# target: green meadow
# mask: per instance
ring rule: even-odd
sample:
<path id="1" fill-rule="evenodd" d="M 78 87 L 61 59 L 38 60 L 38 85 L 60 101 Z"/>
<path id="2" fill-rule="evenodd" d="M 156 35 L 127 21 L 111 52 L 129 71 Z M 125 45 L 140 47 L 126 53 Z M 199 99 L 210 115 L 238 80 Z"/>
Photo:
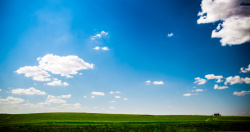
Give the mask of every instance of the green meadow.
<path id="1" fill-rule="evenodd" d="M 250 116 L 216 116 L 194 115 L 139 115 L 117 114 L 108 114 L 86 113 L 38 113 L 34 114 L 0 114 L 0 132 L 9 131 L 73 131 L 250 131 Z"/>

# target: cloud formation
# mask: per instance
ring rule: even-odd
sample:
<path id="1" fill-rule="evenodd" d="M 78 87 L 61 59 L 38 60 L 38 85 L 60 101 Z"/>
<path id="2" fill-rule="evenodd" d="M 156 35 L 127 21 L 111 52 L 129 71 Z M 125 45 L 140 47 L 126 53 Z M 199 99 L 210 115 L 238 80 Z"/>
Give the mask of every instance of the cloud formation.
<path id="1" fill-rule="evenodd" d="M 18 74 L 23 74 L 27 77 L 32 77 L 33 80 L 40 81 L 50 81 L 50 78 L 47 77 L 50 77 L 50 74 L 47 72 L 43 70 L 39 67 L 35 66 L 26 66 L 24 67 L 19 68 L 17 71 L 14 71 Z"/>
<path id="2" fill-rule="evenodd" d="M 95 46 L 97 47 L 93 48 L 95 50 L 106 50 L 106 51 L 110 49 L 106 46 L 104 47 Z"/>
<path id="3" fill-rule="evenodd" d="M 156 85 L 163 85 L 165 83 L 162 81 L 154 81 L 153 84 Z"/>
<path id="4" fill-rule="evenodd" d="M 193 83 L 197 83 L 199 85 L 205 84 L 207 81 L 206 80 L 199 77 L 195 78 L 196 81 Z"/>
<path id="5" fill-rule="evenodd" d="M 185 94 L 182 95 L 184 96 L 191 96 L 193 94 L 187 93 Z"/>
<path id="6" fill-rule="evenodd" d="M 221 38 L 220 42 L 221 42 L 222 46 L 231 45 L 237 45 L 245 43 L 250 41 L 250 23 L 249 25 L 250 17 L 250 6 L 244 3 L 250 2 L 246 0 L 202 0 L 201 7 L 202 11 L 197 14 L 201 17 L 197 20 L 198 25 L 199 24 L 204 23 L 214 23 L 212 22 L 223 21 L 218 24 L 218 25 L 216 29 L 212 31 L 212 38 Z"/>
<path id="7" fill-rule="evenodd" d="M 151 83 L 151 81 L 149 80 L 147 81 L 145 81 L 146 86 L 147 85 L 150 85 Z"/>
<path id="8" fill-rule="evenodd" d="M 94 92 L 90 92 L 92 93 L 90 94 L 103 96 L 106 95 L 102 92 L 97 92 L 93 91 Z"/>
<path id="9" fill-rule="evenodd" d="M 173 33 L 169 33 L 168 36 L 169 37 L 173 37 Z"/>
<path id="10" fill-rule="evenodd" d="M 61 97 L 59 96 L 48 95 L 47 98 L 46 102 L 51 103 L 56 103 L 57 104 L 62 103 L 66 103 L 66 101 L 61 99 Z"/>
<path id="11" fill-rule="evenodd" d="M 67 95 L 61 95 L 61 98 L 71 98 L 71 94 Z"/>
<path id="12" fill-rule="evenodd" d="M 99 39 L 108 35 L 108 32 L 103 31 L 102 30 L 100 34 L 97 34 L 94 36 L 89 37 L 92 39 L 90 40 L 94 40 Z"/>
<path id="13" fill-rule="evenodd" d="M 9 96 L 5 99 L 1 99 L 0 97 L 0 104 L 8 104 L 6 105 L 11 104 L 21 104 L 26 102 L 24 100 L 20 98 L 16 98 L 11 96 Z"/>
<path id="14" fill-rule="evenodd" d="M 243 82 L 247 84 L 250 84 L 250 78 L 249 77 L 243 78 L 242 78 L 239 76 L 233 76 L 235 77 L 229 76 L 231 77 L 227 77 L 225 82 L 224 83 L 226 86 L 228 82 L 229 84 L 230 82 L 230 86 L 231 85 L 239 83 L 242 84 Z"/>
<path id="15" fill-rule="evenodd" d="M 194 90 L 197 92 L 201 92 L 205 90 L 199 89 Z"/>
<path id="16" fill-rule="evenodd" d="M 218 86 L 216 83 L 214 86 L 214 89 L 225 89 L 229 87 L 227 86 Z"/>
<path id="17" fill-rule="evenodd" d="M 239 96 L 243 96 L 247 94 L 250 94 L 250 91 L 243 91 L 239 92 L 235 91 L 234 93 L 233 91 L 233 95 Z"/>
<path id="18" fill-rule="evenodd" d="M 54 80 L 53 82 L 47 83 L 47 85 L 52 86 L 68 86 L 70 84 L 66 82 L 63 82 L 62 84 L 61 80 Z"/>
<path id="19" fill-rule="evenodd" d="M 215 82 L 219 83 L 223 81 L 221 79 L 224 77 L 222 75 L 216 76 L 213 74 L 207 74 L 209 75 L 205 75 L 205 78 L 209 79 L 207 80 L 213 79 L 217 79 L 217 81 Z"/>
<path id="20" fill-rule="evenodd" d="M 246 73 L 250 71 L 250 63 L 247 68 L 241 67 L 240 69 L 241 73 Z"/>
<path id="21" fill-rule="evenodd" d="M 48 54 L 41 58 L 41 57 L 37 58 L 38 62 L 39 60 L 39 67 L 44 70 L 49 71 L 54 74 L 60 74 L 61 76 L 65 76 L 68 78 L 72 78 L 71 74 L 72 75 L 73 75 L 77 74 L 79 70 L 93 69 L 94 65 L 86 62 L 77 56 L 72 55 L 66 56 L 59 56 L 51 54 Z"/>
<path id="22" fill-rule="evenodd" d="M 32 87 L 28 89 L 22 89 L 20 88 L 14 89 L 10 92 L 12 92 L 12 94 L 27 95 L 45 95 L 47 94 L 43 91 L 38 90 L 33 87 Z"/>

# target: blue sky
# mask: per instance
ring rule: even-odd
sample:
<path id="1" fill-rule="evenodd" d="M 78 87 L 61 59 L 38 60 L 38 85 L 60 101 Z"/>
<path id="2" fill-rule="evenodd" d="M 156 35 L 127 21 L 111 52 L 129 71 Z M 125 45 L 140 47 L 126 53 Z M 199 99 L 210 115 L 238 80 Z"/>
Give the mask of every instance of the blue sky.
<path id="1" fill-rule="evenodd" d="M 19 1 L 9 0 L 0 2 L 0 73 L 0 113 L 7 113 L 58 112 L 56 111 L 113 113 L 146 114 L 201 114 L 210 115 L 216 112 L 226 115 L 250 115 L 249 101 L 250 97 L 250 64 L 249 60 L 250 52 L 249 7 L 244 0 L 191 0 L 175 1 L 159 0 L 155 1 L 129 0 L 118 1 L 114 0 L 103 1 L 99 0 L 87 0 L 83 1 L 77 0 L 68 1 L 58 0 L 36 1 L 27 0 Z"/>

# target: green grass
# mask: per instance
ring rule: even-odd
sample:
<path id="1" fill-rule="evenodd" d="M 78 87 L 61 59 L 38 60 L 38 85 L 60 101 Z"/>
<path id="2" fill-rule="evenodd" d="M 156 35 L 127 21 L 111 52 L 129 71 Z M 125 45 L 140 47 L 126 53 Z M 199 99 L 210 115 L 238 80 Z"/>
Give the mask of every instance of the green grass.
<path id="1" fill-rule="evenodd" d="M 236 116 L 223 116 L 217 117 L 213 116 L 191 115 L 138 115 L 116 114 L 106 114 L 84 113 L 39 113 L 35 114 L 0 114 L 0 131 L 250 131 L 250 117 Z"/>

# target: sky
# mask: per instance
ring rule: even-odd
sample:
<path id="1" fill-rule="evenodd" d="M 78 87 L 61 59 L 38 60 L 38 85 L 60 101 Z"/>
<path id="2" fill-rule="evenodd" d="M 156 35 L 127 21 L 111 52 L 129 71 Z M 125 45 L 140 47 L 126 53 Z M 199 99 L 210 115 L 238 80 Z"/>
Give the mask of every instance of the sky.
<path id="1" fill-rule="evenodd" d="M 250 51 L 250 11 L 249 0 L 184 0 L 180 1 L 160 0 L 153 1 L 145 0 L 59 0 L 46 0 L 42 1 L 34 0 L 9 0 L 0 2 L 0 109 L 0 113 L 29 113 L 52 112 L 87 112 L 94 113 L 172 115 L 210 115 L 217 113 L 224 115 L 250 115 Z"/>

